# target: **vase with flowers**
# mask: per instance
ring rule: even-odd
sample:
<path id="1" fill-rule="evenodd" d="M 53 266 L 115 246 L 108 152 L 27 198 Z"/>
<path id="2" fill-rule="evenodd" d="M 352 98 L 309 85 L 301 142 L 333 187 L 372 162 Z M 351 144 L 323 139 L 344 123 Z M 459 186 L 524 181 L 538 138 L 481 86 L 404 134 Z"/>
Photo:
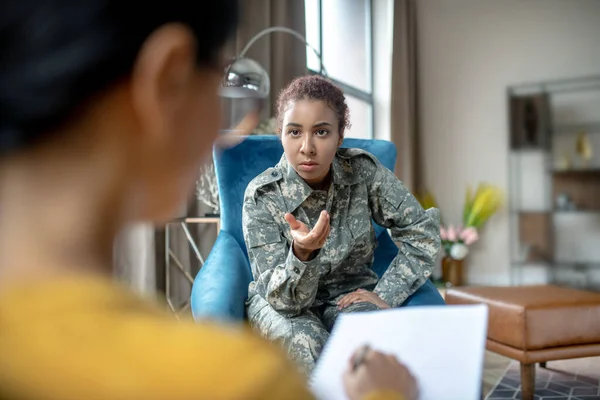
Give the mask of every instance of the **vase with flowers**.
<path id="1" fill-rule="evenodd" d="M 479 232 L 483 226 L 501 207 L 503 198 L 501 190 L 495 186 L 483 183 L 479 185 L 475 194 L 469 185 L 466 191 L 462 225 L 445 224 L 442 218 L 440 230 L 440 236 L 444 253 L 442 261 L 442 280 L 446 286 L 460 286 L 464 284 L 464 261 L 469 253 L 469 247 L 479 240 Z M 437 207 L 435 200 L 431 193 L 426 193 L 422 198 L 421 204 L 424 208 Z"/>

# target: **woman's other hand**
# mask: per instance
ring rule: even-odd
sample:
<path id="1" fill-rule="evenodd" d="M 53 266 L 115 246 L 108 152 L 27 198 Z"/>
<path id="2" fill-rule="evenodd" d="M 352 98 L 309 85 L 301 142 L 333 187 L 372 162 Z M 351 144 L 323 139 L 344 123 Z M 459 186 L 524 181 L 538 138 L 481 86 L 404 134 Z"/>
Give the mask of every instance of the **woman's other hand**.
<path id="1" fill-rule="evenodd" d="M 376 293 L 362 289 L 359 289 L 355 291 L 348 294 L 343 297 L 338 302 L 338 309 L 342 309 L 347 307 L 352 304 L 362 302 L 368 302 L 374 304 L 381 309 L 387 309 L 391 308 L 386 302 L 379 297 Z"/>

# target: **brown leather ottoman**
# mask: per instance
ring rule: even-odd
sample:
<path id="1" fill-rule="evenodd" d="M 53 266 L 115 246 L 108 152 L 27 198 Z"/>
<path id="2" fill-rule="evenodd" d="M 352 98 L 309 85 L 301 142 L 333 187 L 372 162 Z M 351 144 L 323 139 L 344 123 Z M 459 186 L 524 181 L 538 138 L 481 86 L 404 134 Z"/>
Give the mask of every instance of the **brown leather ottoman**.
<path id="1" fill-rule="evenodd" d="M 600 294 L 548 285 L 544 286 L 498 287 L 470 287 L 449 289 L 444 297 L 448 304 L 488 304 L 489 316 L 487 339 L 487 350 L 521 361 L 522 400 L 533 399 L 535 382 L 535 364 L 540 363 L 544 368 L 547 361 L 594 356 L 600 356 Z"/>

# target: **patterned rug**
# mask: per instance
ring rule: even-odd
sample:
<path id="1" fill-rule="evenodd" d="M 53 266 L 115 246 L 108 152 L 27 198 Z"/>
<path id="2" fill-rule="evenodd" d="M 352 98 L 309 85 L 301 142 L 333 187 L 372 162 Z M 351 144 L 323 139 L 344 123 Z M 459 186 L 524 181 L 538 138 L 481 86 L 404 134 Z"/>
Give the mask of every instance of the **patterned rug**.
<path id="1" fill-rule="evenodd" d="M 536 371 L 536 381 L 535 400 L 600 400 L 600 357 L 587 358 L 549 362 L 546 370 L 538 365 Z M 504 375 L 491 390 L 485 400 L 521 399 L 520 382 L 520 363 L 512 361 Z"/>

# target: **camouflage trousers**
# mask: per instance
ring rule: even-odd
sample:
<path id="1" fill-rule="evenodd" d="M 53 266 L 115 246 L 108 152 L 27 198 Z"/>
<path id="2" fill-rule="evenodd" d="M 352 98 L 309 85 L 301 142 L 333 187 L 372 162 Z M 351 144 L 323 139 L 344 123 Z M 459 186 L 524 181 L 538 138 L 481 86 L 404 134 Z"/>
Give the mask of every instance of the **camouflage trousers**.
<path id="1" fill-rule="evenodd" d="M 251 325 L 270 341 L 279 343 L 305 374 L 310 374 L 328 338 L 336 319 L 340 313 L 347 313 L 373 311 L 380 309 L 375 305 L 367 302 L 355 303 L 339 311 L 334 301 L 329 304 L 311 308 L 299 315 L 291 317 L 285 316 L 274 310 L 268 302 L 258 295 L 253 295 L 247 302 L 248 317 Z"/>

